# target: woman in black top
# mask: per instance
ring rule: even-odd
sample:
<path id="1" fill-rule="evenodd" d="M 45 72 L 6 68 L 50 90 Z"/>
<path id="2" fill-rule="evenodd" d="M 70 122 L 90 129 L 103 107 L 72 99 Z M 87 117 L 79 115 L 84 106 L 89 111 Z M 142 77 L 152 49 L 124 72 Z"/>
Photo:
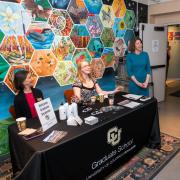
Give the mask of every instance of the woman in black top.
<path id="1" fill-rule="evenodd" d="M 85 56 L 84 59 L 77 63 L 78 67 L 78 72 L 77 77 L 73 85 L 73 89 L 75 97 L 79 100 L 77 101 L 86 101 L 84 102 L 90 101 L 90 99 L 91 97 L 96 95 L 97 94 L 104 94 L 104 95 L 108 94 L 115 93 L 123 89 L 124 88 L 120 86 L 118 87 L 113 91 L 103 91 L 100 87 L 97 82 L 91 75 L 91 69 L 90 64 L 86 61 L 85 60 Z"/>
<path id="2" fill-rule="evenodd" d="M 35 88 L 34 87 L 33 89 L 31 76 L 29 72 L 25 70 L 22 70 L 15 73 L 14 79 L 14 83 L 15 87 L 18 91 L 18 93 L 15 97 L 14 102 L 15 111 L 16 115 L 16 118 L 22 117 L 31 118 L 35 118 L 37 117 L 37 113 L 35 109 L 34 103 L 41 101 L 43 99 L 43 95 L 41 91 L 39 89 Z"/>

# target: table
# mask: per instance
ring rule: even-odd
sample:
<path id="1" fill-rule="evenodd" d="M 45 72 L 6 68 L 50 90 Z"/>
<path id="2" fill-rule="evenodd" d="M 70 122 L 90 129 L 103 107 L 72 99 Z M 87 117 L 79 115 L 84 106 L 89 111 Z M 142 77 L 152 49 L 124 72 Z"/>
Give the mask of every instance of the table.
<path id="1" fill-rule="evenodd" d="M 160 145 L 160 136 L 157 100 L 153 98 L 145 103 L 144 104 L 134 109 L 125 108 L 119 111 L 115 112 L 114 111 L 98 115 L 99 123 L 92 126 L 86 124 L 76 127 L 67 126 L 65 121 L 60 121 L 43 135 L 32 140 L 26 141 L 20 136 L 17 134 L 18 132 L 16 124 L 10 125 L 8 129 L 9 131 L 9 139 L 10 151 L 14 173 L 21 171 L 14 179 L 21 180 L 66 180 L 97 179 L 101 179 L 109 174 L 117 167 L 125 162 L 136 153 L 145 145 L 153 147 Z M 67 136 L 62 139 L 61 141 L 56 144 L 46 143 L 42 141 L 46 136 L 50 134 L 54 130 L 64 130 L 68 132 Z M 38 127 L 39 125 L 38 120 L 28 120 L 28 127 Z M 115 95 L 115 104 L 124 99 L 121 93 Z M 107 106 L 106 100 L 103 104 L 97 103 L 93 107 L 94 109 L 103 106 Z M 89 113 L 82 113 L 81 109 L 79 109 L 79 113 L 82 118 L 90 115 Z M 58 112 L 56 112 L 58 120 Z"/>

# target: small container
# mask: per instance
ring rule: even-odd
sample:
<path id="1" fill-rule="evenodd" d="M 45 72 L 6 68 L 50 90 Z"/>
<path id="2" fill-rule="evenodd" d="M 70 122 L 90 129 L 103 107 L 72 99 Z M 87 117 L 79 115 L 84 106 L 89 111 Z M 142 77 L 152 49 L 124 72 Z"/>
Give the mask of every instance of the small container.
<path id="1" fill-rule="evenodd" d="M 60 120 L 66 120 L 66 110 L 62 102 L 61 105 L 59 108 L 59 116 Z"/>
<path id="2" fill-rule="evenodd" d="M 22 131 L 26 129 L 26 117 L 19 117 L 21 118 L 17 118 L 16 120 L 19 131 Z"/>

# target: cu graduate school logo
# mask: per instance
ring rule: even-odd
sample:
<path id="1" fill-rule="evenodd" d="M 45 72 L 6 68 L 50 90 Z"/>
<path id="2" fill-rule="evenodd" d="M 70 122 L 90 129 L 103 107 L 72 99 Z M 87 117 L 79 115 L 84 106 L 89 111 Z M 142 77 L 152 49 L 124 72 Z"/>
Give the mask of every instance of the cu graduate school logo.
<path id="1" fill-rule="evenodd" d="M 122 129 L 120 128 L 119 130 L 118 127 L 114 127 L 110 129 L 109 130 L 107 134 L 107 143 L 113 146 L 117 145 L 117 143 L 118 145 L 121 139 L 121 135 Z"/>

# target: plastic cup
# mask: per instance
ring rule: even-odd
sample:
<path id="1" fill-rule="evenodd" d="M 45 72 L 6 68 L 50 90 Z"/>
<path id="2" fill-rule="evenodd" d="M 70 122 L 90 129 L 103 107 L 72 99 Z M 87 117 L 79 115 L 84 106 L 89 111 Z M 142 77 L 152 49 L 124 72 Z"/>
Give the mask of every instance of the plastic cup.
<path id="1" fill-rule="evenodd" d="M 19 131 L 22 131 L 26 129 L 26 117 L 19 117 L 21 118 L 17 118 L 16 120 Z"/>
<path id="2" fill-rule="evenodd" d="M 109 105 L 112 106 L 114 105 L 114 94 L 108 94 Z"/>
<path id="3" fill-rule="evenodd" d="M 104 101 L 104 94 L 99 94 L 99 99 L 100 103 L 103 103 Z"/>

